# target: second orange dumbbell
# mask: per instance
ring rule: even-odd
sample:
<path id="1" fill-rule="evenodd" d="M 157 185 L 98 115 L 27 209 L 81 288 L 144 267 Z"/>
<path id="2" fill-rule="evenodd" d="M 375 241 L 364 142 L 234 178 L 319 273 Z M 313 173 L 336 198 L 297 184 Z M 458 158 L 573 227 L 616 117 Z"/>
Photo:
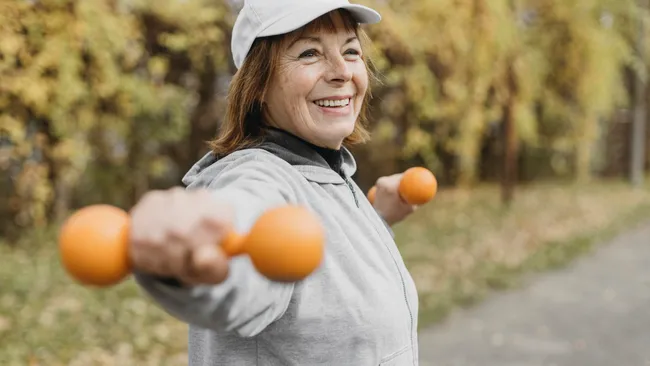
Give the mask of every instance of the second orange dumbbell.
<path id="1" fill-rule="evenodd" d="M 400 195 L 405 202 L 414 205 L 421 205 L 426 203 L 433 199 L 437 192 L 437 181 L 432 172 L 425 168 L 421 167 L 414 167 L 405 171 L 402 177 L 398 188 Z M 376 191 L 376 186 L 373 186 L 368 193 L 368 199 L 372 205 L 374 202 Z"/>

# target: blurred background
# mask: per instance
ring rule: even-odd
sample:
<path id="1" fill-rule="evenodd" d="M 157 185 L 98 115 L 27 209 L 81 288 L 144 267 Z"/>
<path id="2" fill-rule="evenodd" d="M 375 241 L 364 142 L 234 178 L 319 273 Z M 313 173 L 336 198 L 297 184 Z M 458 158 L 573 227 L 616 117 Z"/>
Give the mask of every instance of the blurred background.
<path id="1" fill-rule="evenodd" d="M 380 76 L 373 86 L 371 142 L 353 148 L 359 167 L 355 180 L 367 190 L 379 176 L 396 173 L 418 164 L 435 172 L 441 187 L 436 200 L 396 227 L 398 244 L 419 288 L 421 304 L 420 326 L 434 326 L 455 308 L 475 304 L 493 290 L 516 286 L 523 273 L 550 269 L 567 263 L 599 242 L 650 217 L 650 191 L 644 179 L 648 170 L 647 87 L 649 36 L 647 0 L 365 0 L 383 14 L 382 23 L 365 28 L 373 42 L 368 49 Z M 97 290 L 80 287 L 62 272 L 56 246 L 57 225 L 74 209 L 93 203 L 108 203 L 129 209 L 147 190 L 174 187 L 194 162 L 208 150 L 205 142 L 214 136 L 224 115 L 225 93 L 234 69 L 229 52 L 230 30 L 242 1 L 198 0 L 0 0 L 0 305 L 0 365 L 186 365 L 186 326 L 160 311 L 129 280 L 111 289 Z"/>

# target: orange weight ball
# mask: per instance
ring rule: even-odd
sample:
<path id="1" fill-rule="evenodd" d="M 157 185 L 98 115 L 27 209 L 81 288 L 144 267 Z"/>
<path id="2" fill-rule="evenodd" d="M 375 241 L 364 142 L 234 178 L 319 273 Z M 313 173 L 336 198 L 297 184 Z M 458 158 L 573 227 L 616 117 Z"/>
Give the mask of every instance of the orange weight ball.
<path id="1" fill-rule="evenodd" d="M 426 203 L 433 199 L 437 192 L 437 181 L 432 172 L 422 167 L 414 167 L 405 171 L 400 182 L 399 189 L 400 194 L 405 201 L 414 205 L 421 205 Z"/>
<path id="2" fill-rule="evenodd" d="M 376 186 L 372 186 L 368 192 L 367 197 L 370 203 L 373 204 L 376 196 L 376 192 L 377 190 Z"/>
<path id="3" fill-rule="evenodd" d="M 70 275 L 85 285 L 102 286 L 110 286 L 118 283 L 128 276 L 130 272 L 128 257 L 129 216 L 126 212 L 116 207 L 105 205 L 93 205 L 81 209 L 68 218 L 60 230 L 59 241 L 60 255 L 63 265 Z"/>
<path id="4" fill-rule="evenodd" d="M 421 205 L 426 203 L 433 199 L 437 192 L 437 181 L 432 172 L 425 168 L 421 167 L 414 167 L 405 171 L 401 178 L 398 190 L 402 199 L 408 203 L 414 205 Z M 376 196 L 376 186 L 373 186 L 368 192 L 367 197 L 370 203 L 373 204 Z"/>
<path id="5" fill-rule="evenodd" d="M 274 281 L 295 281 L 303 279 L 313 272 L 320 264 L 324 255 L 325 231 L 318 219 L 310 212 L 300 206 L 284 206 L 267 211 L 261 215 L 248 234 L 244 235 L 231 231 L 221 243 L 221 247 L 229 257 L 244 254 L 248 254 L 257 270 L 263 275 Z M 131 269 L 128 252 L 130 218 L 124 210 L 108 205 L 94 205 L 82 209 L 74 214 L 64 223 L 59 236 L 60 255 L 64 267 L 70 275 L 84 285 L 103 287 L 117 284 L 130 274 Z"/>
<path id="6" fill-rule="evenodd" d="M 268 213 L 259 218 L 243 241 L 243 251 L 249 255 L 254 265 L 260 273 L 276 281 L 292 281 L 307 277 L 321 262 L 324 254 L 323 249 L 323 244 L 325 240 L 325 232 L 318 219 L 299 206 L 285 206 Z"/>

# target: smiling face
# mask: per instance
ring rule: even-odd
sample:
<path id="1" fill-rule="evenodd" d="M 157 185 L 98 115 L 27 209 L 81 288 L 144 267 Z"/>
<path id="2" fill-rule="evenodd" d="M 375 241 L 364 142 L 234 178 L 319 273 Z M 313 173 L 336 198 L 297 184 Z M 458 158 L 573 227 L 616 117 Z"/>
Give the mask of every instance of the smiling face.
<path id="1" fill-rule="evenodd" d="M 344 139 L 353 133 L 368 87 L 368 72 L 362 56 L 361 44 L 350 20 L 342 17 L 338 11 L 316 21 L 300 31 L 289 36 L 283 44 L 278 64 L 265 93 L 263 112 L 266 122 L 273 126 L 286 130 L 318 146 L 339 149 Z"/>

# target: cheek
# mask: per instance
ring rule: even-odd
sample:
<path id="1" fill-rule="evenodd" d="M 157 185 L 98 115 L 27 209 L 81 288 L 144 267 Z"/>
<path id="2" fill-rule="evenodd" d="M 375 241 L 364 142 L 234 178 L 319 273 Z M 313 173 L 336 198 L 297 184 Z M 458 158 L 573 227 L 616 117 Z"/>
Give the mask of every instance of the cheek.
<path id="1" fill-rule="evenodd" d="M 308 67 L 297 67 L 283 75 L 282 82 L 282 90 L 280 103 L 283 105 L 283 110 L 286 110 L 285 120 L 300 131 L 306 123 L 308 125 L 311 120 L 309 109 L 309 98 L 318 80 L 318 74 Z"/>
<path id="2" fill-rule="evenodd" d="M 365 65 L 362 63 L 355 68 L 353 75 L 353 81 L 357 89 L 358 97 L 363 98 L 368 88 L 369 78 Z"/>
<path id="3" fill-rule="evenodd" d="M 355 71 L 353 78 L 353 83 L 355 84 L 357 95 L 355 99 L 355 113 L 360 113 L 361 107 L 362 104 L 368 89 L 369 79 L 367 71 L 365 68 L 365 65 L 362 64 L 360 68 Z"/>
<path id="4" fill-rule="evenodd" d="M 310 94 L 316 85 L 318 78 L 318 72 L 307 67 L 297 67 L 290 71 L 292 72 L 287 72 L 283 77 L 283 90 L 286 96 L 288 96 L 291 100 L 286 100 L 287 103 L 293 103 L 297 99 L 306 99 Z"/>

